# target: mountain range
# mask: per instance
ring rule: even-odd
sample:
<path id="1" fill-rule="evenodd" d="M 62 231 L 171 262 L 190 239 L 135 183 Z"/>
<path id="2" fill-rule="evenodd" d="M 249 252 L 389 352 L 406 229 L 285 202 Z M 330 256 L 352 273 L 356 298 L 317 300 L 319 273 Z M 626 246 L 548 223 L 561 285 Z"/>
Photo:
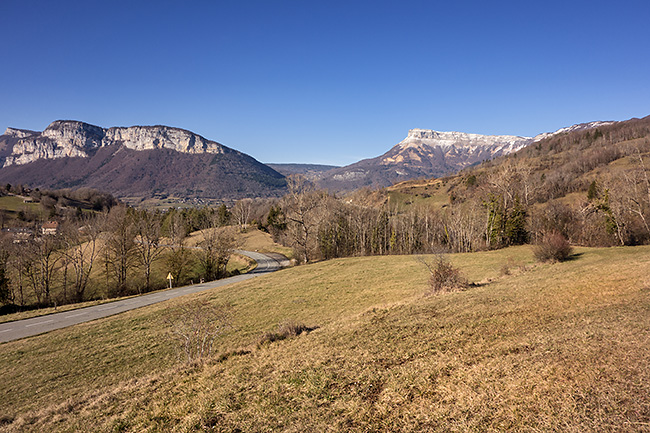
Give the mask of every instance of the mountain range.
<path id="1" fill-rule="evenodd" d="M 532 137 L 502 135 L 496 136 L 417 129 L 410 130 L 406 138 L 382 155 L 343 167 L 324 166 L 312 164 L 263 164 L 248 155 L 183 129 L 160 125 L 104 128 L 79 121 L 57 120 L 41 132 L 9 127 L 0 138 L 0 181 L 43 188 L 61 188 L 90 187 L 109 192 L 121 198 L 175 197 L 232 200 L 248 197 L 278 197 L 286 192 L 286 175 L 301 174 L 321 187 L 334 191 L 349 191 L 363 187 L 386 187 L 398 182 L 415 178 L 444 176 L 490 159 L 517 151 L 533 143 L 556 135 L 610 124 L 615 122 L 594 122 L 581 124 Z"/>

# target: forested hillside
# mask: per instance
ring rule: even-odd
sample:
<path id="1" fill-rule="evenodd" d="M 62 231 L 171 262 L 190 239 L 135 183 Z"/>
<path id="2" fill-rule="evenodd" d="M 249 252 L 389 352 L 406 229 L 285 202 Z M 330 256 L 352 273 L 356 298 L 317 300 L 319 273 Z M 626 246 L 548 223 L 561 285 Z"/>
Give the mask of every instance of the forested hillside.
<path id="1" fill-rule="evenodd" d="M 485 242 L 488 247 L 520 242 L 518 229 L 524 228 L 529 236 L 536 237 L 544 232 L 557 231 L 569 238 L 572 243 L 590 246 L 611 245 L 626 245 L 646 243 L 650 240 L 648 221 L 650 210 L 649 154 L 650 150 L 650 117 L 617 123 L 592 130 L 574 132 L 549 138 L 516 153 L 484 164 L 449 180 L 448 193 L 451 207 L 460 207 L 479 202 L 485 210 Z M 519 223 L 525 218 L 525 227 Z"/>
<path id="2" fill-rule="evenodd" d="M 290 181 L 290 193 L 279 204 L 279 211 L 274 213 L 269 227 L 277 237 L 294 246 L 304 260 L 354 255 L 415 253 L 447 250 L 461 252 L 491 249 L 537 241 L 548 233 L 558 233 L 576 245 L 595 246 L 644 244 L 650 242 L 650 116 L 599 127 L 594 129 L 560 134 L 543 140 L 516 153 L 487 162 L 451 177 L 407 182 L 382 190 L 360 190 L 341 199 L 314 189 L 303 181 Z"/>

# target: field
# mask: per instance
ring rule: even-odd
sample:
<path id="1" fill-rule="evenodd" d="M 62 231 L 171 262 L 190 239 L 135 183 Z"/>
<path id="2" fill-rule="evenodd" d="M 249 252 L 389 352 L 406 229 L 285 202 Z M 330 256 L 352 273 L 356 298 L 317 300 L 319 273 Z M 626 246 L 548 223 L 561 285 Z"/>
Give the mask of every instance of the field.
<path id="1" fill-rule="evenodd" d="M 429 180 L 414 180 L 402 182 L 385 189 L 388 193 L 390 205 L 395 206 L 400 209 L 413 205 L 427 205 L 439 208 L 449 204 L 449 192 L 446 183 L 441 179 L 433 179 Z"/>
<path id="2" fill-rule="evenodd" d="M 9 216 L 15 218 L 19 211 L 30 211 L 34 213 L 43 217 L 43 211 L 39 203 L 24 203 L 25 197 L 15 196 L 11 196 L 4 196 L 0 197 L 0 209 L 6 211 Z"/>
<path id="3" fill-rule="evenodd" d="M 475 285 L 464 291 L 428 294 L 426 268 L 411 255 L 340 259 L 287 269 L 239 284 L 0 346 L 1 431 L 400 431 L 563 431 L 650 431 L 650 247 L 595 249 L 580 248 L 570 261 L 557 264 L 535 264 L 529 245 L 497 251 L 448 256 Z M 217 339 L 219 354 L 198 365 L 183 363 L 169 334 L 169 313 L 197 298 L 231 306 L 232 328 Z M 293 338 L 258 346 L 260 336 L 288 320 L 304 324 L 310 331 Z"/>

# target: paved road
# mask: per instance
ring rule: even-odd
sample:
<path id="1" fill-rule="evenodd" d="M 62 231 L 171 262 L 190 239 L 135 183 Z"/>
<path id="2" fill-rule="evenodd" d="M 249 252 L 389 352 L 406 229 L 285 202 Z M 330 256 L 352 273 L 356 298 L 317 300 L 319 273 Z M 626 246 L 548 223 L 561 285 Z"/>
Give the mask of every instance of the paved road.
<path id="1" fill-rule="evenodd" d="M 246 280 L 267 273 L 280 269 L 280 263 L 275 259 L 260 253 L 239 250 L 235 252 L 249 257 L 257 262 L 257 267 L 252 272 L 220 280 L 151 293 L 131 298 L 64 312 L 51 314 L 28 319 L 10 322 L 0 324 L 0 343 L 36 335 L 77 324 L 105 317 L 171 299 L 177 297 L 202 291 Z"/>

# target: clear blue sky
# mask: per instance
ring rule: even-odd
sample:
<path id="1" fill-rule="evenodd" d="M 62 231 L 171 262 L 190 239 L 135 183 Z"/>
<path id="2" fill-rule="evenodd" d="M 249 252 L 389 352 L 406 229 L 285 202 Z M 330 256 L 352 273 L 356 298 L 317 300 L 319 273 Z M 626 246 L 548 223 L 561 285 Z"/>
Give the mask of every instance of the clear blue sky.
<path id="1" fill-rule="evenodd" d="M 81 120 L 104 127 L 160 124 L 181 127 L 247 153 L 263 162 L 305 162 L 343 165 L 381 154 L 404 138 L 411 127 L 488 134 L 534 135 L 573 124 L 595 120 L 622 120 L 650 115 L 650 1 L 588 1 L 311 1 L 307 0 L 285 1 L 42 1 L 4 0 L 0 1 L 0 126 L 40 130 L 56 119 Z"/>

